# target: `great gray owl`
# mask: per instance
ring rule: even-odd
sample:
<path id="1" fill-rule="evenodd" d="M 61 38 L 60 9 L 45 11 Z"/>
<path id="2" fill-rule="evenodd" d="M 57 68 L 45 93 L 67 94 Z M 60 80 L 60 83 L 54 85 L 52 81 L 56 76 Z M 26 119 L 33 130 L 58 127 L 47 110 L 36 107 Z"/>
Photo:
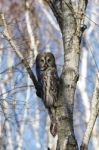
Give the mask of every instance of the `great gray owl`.
<path id="1" fill-rule="evenodd" d="M 58 78 L 57 69 L 55 61 L 55 58 L 53 54 L 49 52 L 44 52 L 46 53 L 41 53 L 37 55 L 36 62 L 36 72 L 39 84 L 41 85 L 41 91 L 40 95 L 43 101 L 44 101 L 45 107 L 49 108 L 54 106 L 55 102 L 56 100 L 57 102 L 58 88 Z"/>
<path id="2" fill-rule="evenodd" d="M 57 72 L 57 66 L 56 68 L 55 58 L 53 54 L 49 52 L 44 52 L 46 53 L 41 53 L 37 55 L 36 62 L 36 70 L 38 81 L 39 87 L 40 87 L 38 92 L 37 95 L 42 98 L 43 102 L 44 102 L 45 106 L 48 110 L 48 112 L 50 116 L 51 122 L 50 131 L 53 136 L 55 136 L 57 132 L 57 128 L 55 114 L 55 102 L 57 101 L 58 91 L 59 80 Z"/>

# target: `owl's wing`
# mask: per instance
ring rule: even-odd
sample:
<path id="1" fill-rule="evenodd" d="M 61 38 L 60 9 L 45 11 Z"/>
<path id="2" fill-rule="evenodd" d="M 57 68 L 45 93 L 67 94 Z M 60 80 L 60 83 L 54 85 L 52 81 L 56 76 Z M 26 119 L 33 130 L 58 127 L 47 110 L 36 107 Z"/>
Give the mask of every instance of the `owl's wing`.
<path id="1" fill-rule="evenodd" d="M 38 89 L 36 93 L 38 97 L 42 98 L 42 94 L 43 96 L 42 92 L 43 93 L 42 88 L 42 86 L 43 82 L 42 84 L 43 77 L 43 73 L 38 66 L 37 68 L 36 66 L 36 73 L 38 81 Z"/>

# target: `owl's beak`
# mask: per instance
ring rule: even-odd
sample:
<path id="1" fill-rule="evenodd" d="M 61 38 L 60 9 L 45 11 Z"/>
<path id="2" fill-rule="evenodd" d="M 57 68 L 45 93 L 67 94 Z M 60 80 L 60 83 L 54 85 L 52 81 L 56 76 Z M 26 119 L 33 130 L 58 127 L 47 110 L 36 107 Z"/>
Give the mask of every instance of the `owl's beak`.
<path id="1" fill-rule="evenodd" d="M 45 65 L 41 68 L 41 71 L 45 71 L 47 68 L 47 64 L 43 64 Z"/>
<path id="2" fill-rule="evenodd" d="M 46 64 L 45 63 L 44 68 L 47 69 L 48 65 Z"/>

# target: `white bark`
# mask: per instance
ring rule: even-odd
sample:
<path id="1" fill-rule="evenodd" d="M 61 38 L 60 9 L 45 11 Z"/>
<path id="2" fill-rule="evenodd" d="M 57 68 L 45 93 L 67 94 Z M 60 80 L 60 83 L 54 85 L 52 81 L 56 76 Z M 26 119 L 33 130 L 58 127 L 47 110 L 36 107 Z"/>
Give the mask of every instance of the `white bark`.
<path id="1" fill-rule="evenodd" d="M 13 150 L 13 143 L 11 142 L 13 142 L 11 133 L 11 129 L 10 124 L 7 117 L 7 110 L 8 106 L 6 100 L 6 95 L 3 95 L 2 98 L 2 102 L 3 100 L 2 105 L 2 109 L 4 116 L 5 123 L 5 127 L 7 134 L 8 137 L 5 142 L 7 142 L 7 148 L 6 146 L 7 150 Z M 1 83 L 0 87 L 1 85 L 1 92 L 4 93 L 6 92 L 4 84 Z M 1 131 L 1 134 L 3 137 L 2 133 Z M 1 123 L 0 126 L 2 125 Z M 0 128 L 2 128 L 1 126 Z M 5 140 L 5 139 L 4 138 L 4 140 Z"/>
<path id="2" fill-rule="evenodd" d="M 98 95 L 99 91 L 99 73 L 97 73 L 96 78 L 96 83 L 93 95 L 92 101 L 91 112 L 89 121 L 87 125 L 87 126 L 83 139 L 82 143 L 82 147 L 88 147 L 88 145 L 90 138 L 92 134 L 93 129 L 96 121 L 97 115 L 98 117 L 99 105 L 99 95 L 98 97 L 99 93 Z"/>
<path id="3" fill-rule="evenodd" d="M 27 28 L 28 33 L 30 40 L 30 47 L 33 53 L 33 55 L 32 55 L 34 58 L 35 59 L 37 55 L 38 51 L 37 53 L 37 48 L 35 40 L 33 31 L 32 30 L 31 22 L 30 15 L 30 5 L 28 0 L 26 0 L 26 4 L 25 2 L 26 8 L 25 13 L 25 17 Z"/>

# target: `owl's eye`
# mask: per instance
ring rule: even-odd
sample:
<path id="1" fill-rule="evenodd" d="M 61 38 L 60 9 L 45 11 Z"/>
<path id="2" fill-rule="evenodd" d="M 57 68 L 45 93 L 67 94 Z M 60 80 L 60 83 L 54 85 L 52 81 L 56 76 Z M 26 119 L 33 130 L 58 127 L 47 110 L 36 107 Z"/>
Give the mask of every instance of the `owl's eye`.
<path id="1" fill-rule="evenodd" d="M 44 59 L 41 59 L 40 62 L 43 63 L 44 63 Z"/>
<path id="2" fill-rule="evenodd" d="M 51 61 L 51 59 L 49 58 L 47 60 L 49 64 Z"/>

